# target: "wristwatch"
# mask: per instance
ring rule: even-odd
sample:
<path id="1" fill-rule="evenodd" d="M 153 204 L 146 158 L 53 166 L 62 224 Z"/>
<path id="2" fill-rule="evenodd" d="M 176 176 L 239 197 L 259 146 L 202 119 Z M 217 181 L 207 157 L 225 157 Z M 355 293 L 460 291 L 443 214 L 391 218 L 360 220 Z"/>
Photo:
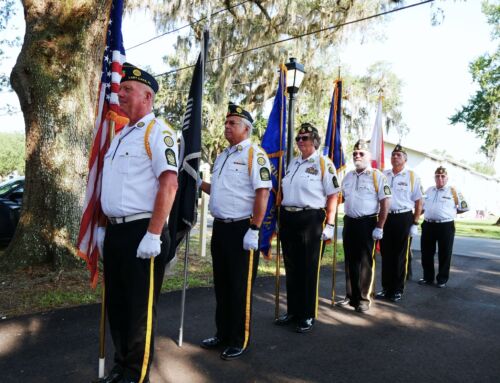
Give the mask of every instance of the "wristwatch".
<path id="1" fill-rule="evenodd" d="M 259 229 L 261 228 L 256 225 L 255 224 L 251 224 L 250 227 L 250 229 L 255 230 L 261 230 Z"/>

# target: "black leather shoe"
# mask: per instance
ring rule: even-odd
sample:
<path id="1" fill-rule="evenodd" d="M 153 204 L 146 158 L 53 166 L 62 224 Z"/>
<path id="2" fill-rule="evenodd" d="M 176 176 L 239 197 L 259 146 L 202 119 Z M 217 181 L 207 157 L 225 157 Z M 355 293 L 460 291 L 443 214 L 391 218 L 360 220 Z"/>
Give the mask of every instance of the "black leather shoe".
<path id="1" fill-rule="evenodd" d="M 341 300 L 335 303 L 336 306 L 342 307 L 346 306 L 350 304 L 350 298 L 346 297 Z"/>
<path id="2" fill-rule="evenodd" d="M 428 281 L 424 279 L 420 279 L 418 282 L 419 285 L 432 285 L 432 281 Z"/>
<path id="3" fill-rule="evenodd" d="M 385 289 L 381 291 L 376 294 L 375 298 L 378 299 L 384 299 L 388 298 L 388 294 L 387 289 L 386 291 Z"/>
<path id="4" fill-rule="evenodd" d="M 394 293 L 389 299 L 393 302 L 397 302 L 401 301 L 402 297 L 402 293 L 398 292 Z"/>
<path id="5" fill-rule="evenodd" d="M 314 318 L 306 318 L 308 319 L 299 320 L 299 321 L 296 328 L 296 332 L 301 333 L 305 333 L 310 332 L 314 324 Z"/>
<path id="6" fill-rule="evenodd" d="M 123 378 L 122 374 L 117 372 L 113 372 L 113 371 L 106 376 L 93 381 L 93 383 L 121 383 Z"/>
<path id="7" fill-rule="evenodd" d="M 216 336 L 214 337 L 208 338 L 203 340 L 200 345 L 202 347 L 206 349 L 212 349 L 218 347 L 222 343 L 221 339 Z"/>
<path id="8" fill-rule="evenodd" d="M 446 283 L 438 283 L 437 286 L 439 288 L 445 288 L 446 287 Z"/>
<path id="9" fill-rule="evenodd" d="M 222 352 L 220 357 L 224 360 L 233 360 L 238 358 L 242 356 L 247 350 L 245 347 L 245 349 L 237 347 L 228 347 Z"/>
<path id="10" fill-rule="evenodd" d="M 284 314 L 280 316 L 274 321 L 275 325 L 282 326 L 288 325 L 296 321 L 296 317 L 294 315 L 290 314 Z"/>
<path id="11" fill-rule="evenodd" d="M 356 306 L 355 311 L 360 313 L 367 312 L 369 309 L 369 305 L 365 303 L 360 303 L 360 304 Z"/>

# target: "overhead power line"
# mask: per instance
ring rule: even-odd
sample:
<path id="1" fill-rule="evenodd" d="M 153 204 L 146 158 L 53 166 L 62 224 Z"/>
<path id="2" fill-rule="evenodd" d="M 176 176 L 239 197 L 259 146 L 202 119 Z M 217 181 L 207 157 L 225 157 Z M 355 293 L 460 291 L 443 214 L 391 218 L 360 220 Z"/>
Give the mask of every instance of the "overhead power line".
<path id="1" fill-rule="evenodd" d="M 411 8 L 433 2 L 434 0 L 426 0 L 421 2 L 412 4 L 376 14 L 359 19 L 335 25 L 293 36 L 283 39 L 261 45 L 256 47 L 250 48 L 213 59 L 207 60 L 208 63 L 224 60 L 228 58 L 265 48 L 274 45 L 279 44 L 301 38 L 307 36 L 323 32 L 334 29 L 337 29 L 352 24 L 365 21 Z M 187 69 L 192 68 L 196 65 L 194 64 L 172 70 L 153 76 L 156 77 L 166 76 Z"/>
<path id="2" fill-rule="evenodd" d="M 126 51 L 129 51 L 133 49 L 146 44 L 152 41 L 162 37 L 169 34 L 179 31 L 185 28 L 190 27 L 200 22 L 208 19 L 208 16 L 206 16 L 201 18 L 183 26 L 179 27 L 156 36 L 126 49 Z M 216 11 L 210 15 L 210 18 L 220 13 L 231 10 L 248 2 L 252 0 L 246 0 L 241 2 L 230 7 L 221 9 L 217 11 Z"/>

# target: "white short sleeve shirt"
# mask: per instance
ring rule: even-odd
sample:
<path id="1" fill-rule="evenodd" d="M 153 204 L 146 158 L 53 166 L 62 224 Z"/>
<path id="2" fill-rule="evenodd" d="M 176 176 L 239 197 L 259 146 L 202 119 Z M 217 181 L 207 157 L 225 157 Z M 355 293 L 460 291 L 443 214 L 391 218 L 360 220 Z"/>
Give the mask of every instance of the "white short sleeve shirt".
<path id="1" fill-rule="evenodd" d="M 469 210 L 468 205 L 461 193 L 455 190 L 456 198 L 453 194 L 452 187 L 445 185 L 443 188 L 439 189 L 434 186 L 426 190 L 423 207 L 424 211 L 425 219 L 440 221 L 455 220 L 457 213 L 457 211 L 464 212 Z"/>
<path id="2" fill-rule="evenodd" d="M 105 156 L 103 169 L 101 199 L 101 203 L 104 214 L 109 217 L 122 217 L 145 212 L 153 212 L 154 204 L 159 187 L 158 177 L 165 171 L 171 171 L 178 172 L 178 150 L 177 141 L 173 131 L 161 121 L 156 119 L 153 112 L 145 116 L 134 125 L 124 127 L 114 138 Z M 146 150 L 145 137 L 146 129 L 150 123 L 154 124 L 151 129 L 148 137 L 148 141 L 151 152 L 151 160 Z"/>
<path id="3" fill-rule="evenodd" d="M 423 196 L 423 192 L 420 179 L 414 172 L 412 177 L 412 171 L 405 168 L 395 175 L 392 170 L 386 170 L 383 172 L 391 189 L 392 195 L 390 207 L 390 211 L 413 209 L 416 201 L 420 200 Z"/>
<path id="4" fill-rule="evenodd" d="M 212 215 L 217 218 L 224 219 L 234 219 L 252 216 L 255 197 L 255 190 L 262 188 L 271 189 L 272 185 L 269 160 L 264 150 L 246 139 L 238 144 L 225 149 L 217 158 L 213 166 L 211 178 L 211 183 L 209 209 Z M 249 151 L 252 146 L 253 150 L 251 163 L 249 166 Z"/>

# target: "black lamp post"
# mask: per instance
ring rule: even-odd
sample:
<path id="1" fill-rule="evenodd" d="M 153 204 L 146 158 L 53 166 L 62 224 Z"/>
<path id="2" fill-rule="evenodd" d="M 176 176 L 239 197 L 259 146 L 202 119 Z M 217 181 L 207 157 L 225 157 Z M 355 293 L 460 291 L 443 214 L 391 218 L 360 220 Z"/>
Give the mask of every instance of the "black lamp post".
<path id="1" fill-rule="evenodd" d="M 302 82 L 305 73 L 304 66 L 297 62 L 295 58 L 290 58 L 288 63 L 285 64 L 287 69 L 286 84 L 289 97 L 288 122 L 287 143 L 287 157 L 286 162 L 287 168 L 291 160 L 293 144 L 293 138 L 294 120 L 295 110 L 294 106 L 295 102 L 295 95 L 298 91 Z"/>

